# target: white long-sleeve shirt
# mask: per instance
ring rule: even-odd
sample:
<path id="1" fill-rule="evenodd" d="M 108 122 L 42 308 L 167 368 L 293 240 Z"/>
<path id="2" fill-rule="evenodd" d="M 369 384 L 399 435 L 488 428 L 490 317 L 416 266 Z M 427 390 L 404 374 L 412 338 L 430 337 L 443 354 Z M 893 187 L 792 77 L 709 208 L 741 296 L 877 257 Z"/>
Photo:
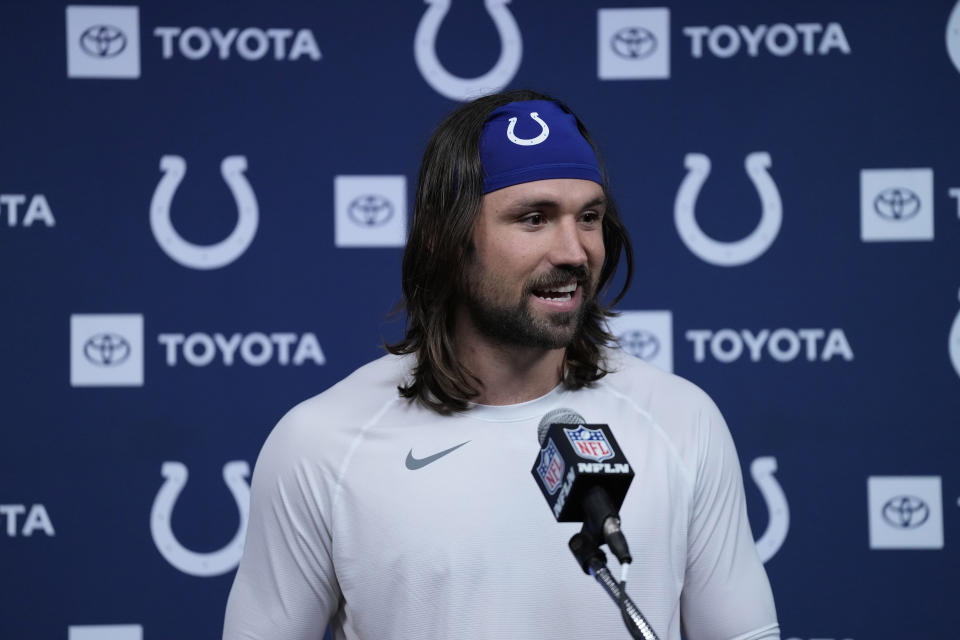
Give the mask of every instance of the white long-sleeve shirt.
<path id="1" fill-rule="evenodd" d="M 608 423 L 636 474 L 619 514 L 634 558 L 626 590 L 662 640 L 680 640 L 681 624 L 687 640 L 778 640 L 779 632 L 771 590 L 750 533 L 739 461 L 728 429 L 713 401 L 695 385 L 615 350 L 608 355 L 616 371 L 586 390 L 568 391 L 560 387 L 536 400 L 511 406 L 475 406 L 462 415 L 442 416 L 400 397 L 396 387 L 408 374 L 411 358 L 387 356 L 366 365 L 330 389 L 298 405 L 283 418 L 266 441 L 255 468 L 246 546 L 228 603 L 223 639 L 300 640 L 321 638 L 329 622 L 335 639 L 453 639 L 628 638 L 618 609 L 593 579 L 582 572 L 566 545 L 580 525 L 555 521 L 529 471 L 539 453 L 536 427 L 545 413 L 559 407 L 571 408 L 592 423 Z"/>

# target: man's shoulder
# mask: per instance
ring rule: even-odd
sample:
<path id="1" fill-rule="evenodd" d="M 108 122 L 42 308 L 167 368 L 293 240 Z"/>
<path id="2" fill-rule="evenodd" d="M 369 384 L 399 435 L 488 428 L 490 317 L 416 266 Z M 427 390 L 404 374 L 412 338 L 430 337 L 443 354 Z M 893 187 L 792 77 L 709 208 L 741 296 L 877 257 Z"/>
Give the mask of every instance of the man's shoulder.
<path id="1" fill-rule="evenodd" d="M 326 390 L 297 404 L 283 416 L 271 433 L 269 440 L 281 441 L 292 447 L 307 446 L 312 442 L 321 442 L 325 447 L 349 438 L 366 423 L 375 418 L 393 403 L 406 402 L 400 396 L 397 388 L 405 379 L 409 371 L 409 356 L 386 355 L 360 367 Z"/>
<path id="2" fill-rule="evenodd" d="M 357 396 L 370 399 L 398 397 L 397 388 L 409 375 L 412 356 L 399 356 L 387 354 L 361 366 L 326 390 L 308 399 L 300 404 L 334 404 L 344 401 L 356 400 Z"/>
<path id="3" fill-rule="evenodd" d="M 682 407 L 701 408 L 706 405 L 712 406 L 713 402 L 709 395 L 698 386 L 685 378 L 659 368 L 618 348 L 607 348 L 604 353 L 609 374 L 602 379 L 604 384 L 622 393 L 651 402 L 655 400 Z"/>
<path id="4" fill-rule="evenodd" d="M 600 380 L 600 385 L 634 410 L 649 425 L 669 443 L 669 448 L 678 458 L 690 478 L 695 478 L 700 461 L 713 443 L 729 439 L 729 433 L 719 409 L 707 393 L 691 381 L 660 369 L 618 349 L 610 350 L 607 361 L 612 372 Z"/>

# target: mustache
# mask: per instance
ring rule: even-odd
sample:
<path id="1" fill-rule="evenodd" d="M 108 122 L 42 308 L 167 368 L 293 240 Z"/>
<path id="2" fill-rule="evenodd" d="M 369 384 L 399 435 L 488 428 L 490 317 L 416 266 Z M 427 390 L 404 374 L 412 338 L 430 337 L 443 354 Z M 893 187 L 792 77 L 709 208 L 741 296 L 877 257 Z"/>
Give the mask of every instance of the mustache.
<path id="1" fill-rule="evenodd" d="M 589 268 L 585 265 L 571 265 L 558 267 L 547 273 L 540 276 L 534 281 L 530 283 L 527 288 L 530 291 L 559 286 L 570 283 L 572 281 L 584 285 L 589 283 L 591 274 Z"/>

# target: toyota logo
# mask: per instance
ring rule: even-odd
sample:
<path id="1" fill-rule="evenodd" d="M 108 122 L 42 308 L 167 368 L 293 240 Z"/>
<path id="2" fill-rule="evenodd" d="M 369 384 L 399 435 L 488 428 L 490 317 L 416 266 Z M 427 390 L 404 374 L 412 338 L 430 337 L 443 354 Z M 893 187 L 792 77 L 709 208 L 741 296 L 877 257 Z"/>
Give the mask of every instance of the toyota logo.
<path id="1" fill-rule="evenodd" d="M 394 206 L 389 200 L 382 196 L 370 194 L 357 197 L 348 205 L 347 211 L 349 218 L 359 225 L 365 227 L 381 226 L 391 219 L 394 213 Z"/>
<path id="2" fill-rule="evenodd" d="M 657 40 L 653 33 L 642 27 L 627 27 L 616 32 L 611 39 L 611 47 L 618 56 L 633 60 L 640 60 L 653 54 L 657 48 Z"/>
<path id="3" fill-rule="evenodd" d="M 108 58 L 117 57 L 127 46 L 127 37 L 119 28 L 108 25 L 94 25 L 85 30 L 80 37 L 80 47 L 89 55 L 100 58 Z"/>
<path id="4" fill-rule="evenodd" d="M 128 341 L 118 334 L 104 333 L 92 336 L 83 344 L 83 353 L 87 360 L 96 365 L 109 367 L 121 364 L 129 358 L 132 350 Z"/>
<path id="5" fill-rule="evenodd" d="M 874 208 L 877 214 L 886 219 L 899 221 L 911 218 L 919 212 L 921 205 L 920 199 L 912 190 L 897 187 L 883 190 L 874 198 Z"/>
<path id="6" fill-rule="evenodd" d="M 891 526 L 902 529 L 909 529 L 918 527 L 927 521 L 930 515 L 930 510 L 927 504 L 919 497 L 906 495 L 902 495 L 889 499 L 882 508 L 882 517 Z"/>
<path id="7" fill-rule="evenodd" d="M 653 359 L 660 352 L 660 343 L 657 337 L 651 332 L 644 330 L 632 330 L 624 333 L 618 337 L 620 343 L 623 349 L 632 355 L 646 361 Z"/>

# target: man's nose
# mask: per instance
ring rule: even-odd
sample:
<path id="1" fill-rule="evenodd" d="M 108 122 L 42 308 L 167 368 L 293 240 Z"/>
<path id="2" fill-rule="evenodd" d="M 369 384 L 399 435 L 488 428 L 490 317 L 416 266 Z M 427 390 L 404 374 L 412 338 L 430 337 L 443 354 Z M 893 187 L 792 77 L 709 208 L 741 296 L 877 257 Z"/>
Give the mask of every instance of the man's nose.
<path id="1" fill-rule="evenodd" d="M 576 219 L 565 218 L 560 220 L 554 230 L 550 256 L 550 261 L 556 265 L 583 265 L 587 263 L 588 258 Z"/>

